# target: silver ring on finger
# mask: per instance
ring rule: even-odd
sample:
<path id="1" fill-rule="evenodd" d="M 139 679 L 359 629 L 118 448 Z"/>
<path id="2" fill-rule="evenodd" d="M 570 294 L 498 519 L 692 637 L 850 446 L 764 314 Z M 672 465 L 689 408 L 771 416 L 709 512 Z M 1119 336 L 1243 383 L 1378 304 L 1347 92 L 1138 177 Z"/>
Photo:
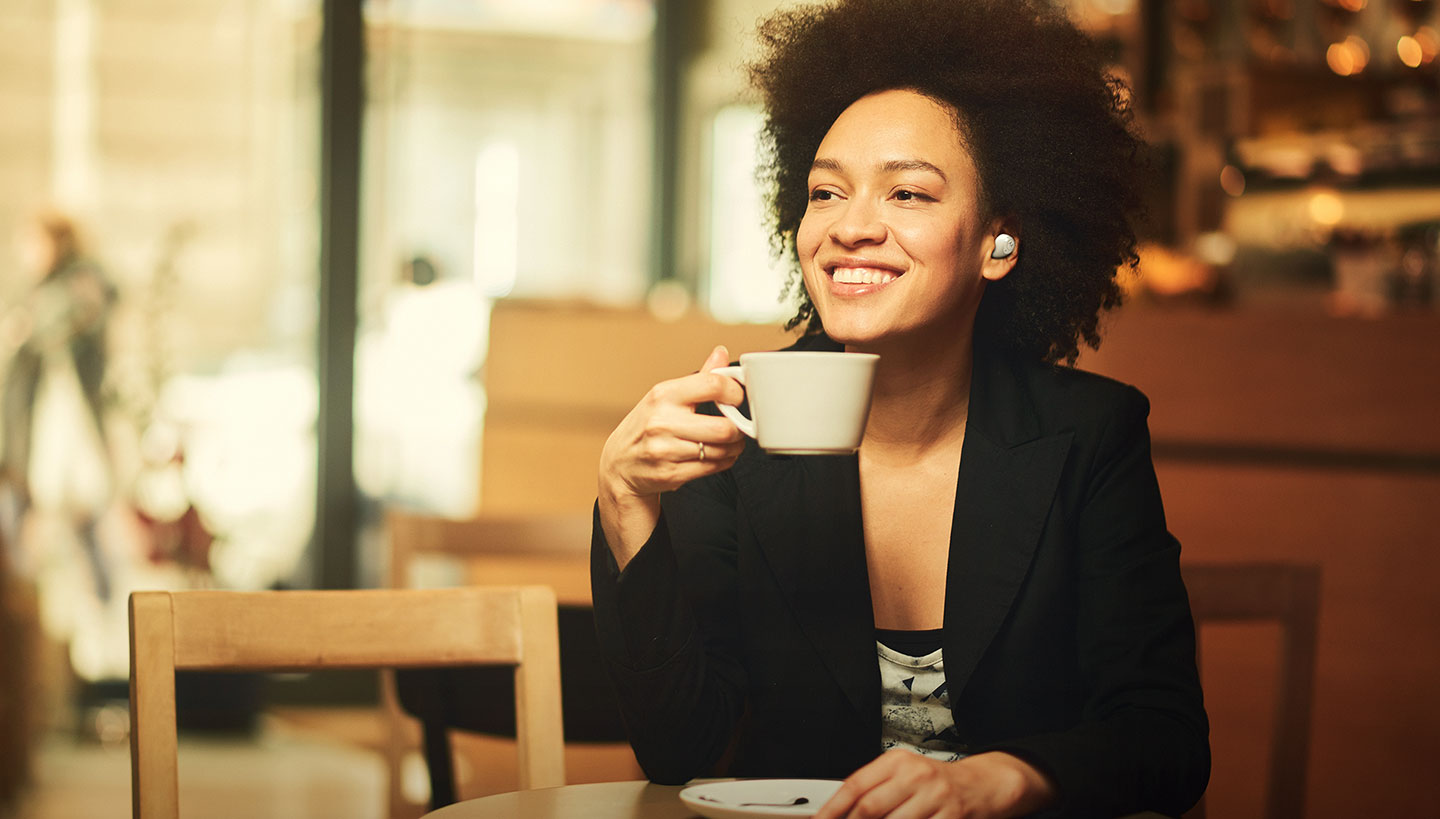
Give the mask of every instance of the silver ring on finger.
<path id="1" fill-rule="evenodd" d="M 698 461 L 703 462 L 706 460 L 705 446 L 704 442 L 698 442 Z"/>

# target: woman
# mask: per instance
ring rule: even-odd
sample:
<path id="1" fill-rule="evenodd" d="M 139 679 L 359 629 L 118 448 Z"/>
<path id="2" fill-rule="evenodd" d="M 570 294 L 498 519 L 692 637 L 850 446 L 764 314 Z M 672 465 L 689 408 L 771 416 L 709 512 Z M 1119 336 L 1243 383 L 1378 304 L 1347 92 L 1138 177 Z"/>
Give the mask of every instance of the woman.
<path id="1" fill-rule="evenodd" d="M 9 363 L 0 392 L 0 424 L 5 432 L 0 450 L 0 493 L 6 502 L 5 534 L 18 543 L 26 517 L 35 507 L 71 520 L 84 547 L 101 601 L 109 598 L 110 580 L 96 532 L 99 517 L 109 499 L 110 477 L 102 414 L 102 390 L 107 358 L 107 326 L 116 298 L 116 290 L 98 266 L 84 254 L 75 225 L 64 215 L 44 212 L 18 236 L 27 274 L 36 281 L 20 302 L 0 315 L 0 350 L 9 354 Z"/>
<path id="2" fill-rule="evenodd" d="M 869 422 L 857 457 L 770 457 L 713 414 L 712 402 L 740 403 L 739 384 L 709 372 L 729 357 L 717 347 L 696 374 L 657 384 L 616 429 L 602 451 L 591 566 L 597 625 L 638 759 L 651 778 L 666 783 L 712 774 L 847 778 L 819 816 L 1014 816 L 1050 809 L 1064 815 L 1118 815 L 1147 809 L 1178 815 L 1197 801 L 1209 776 L 1208 728 L 1194 662 L 1194 630 L 1150 459 L 1144 396 L 1129 387 L 1055 364 L 1098 342 L 1099 314 L 1119 302 L 1116 268 L 1135 262 L 1138 144 L 1119 93 L 1095 48 L 1064 19 L 1033 2 L 852 1 L 778 14 L 760 29 L 766 53 L 751 72 L 766 101 L 776 238 L 794 254 L 800 281 L 797 348 L 879 353 Z"/>

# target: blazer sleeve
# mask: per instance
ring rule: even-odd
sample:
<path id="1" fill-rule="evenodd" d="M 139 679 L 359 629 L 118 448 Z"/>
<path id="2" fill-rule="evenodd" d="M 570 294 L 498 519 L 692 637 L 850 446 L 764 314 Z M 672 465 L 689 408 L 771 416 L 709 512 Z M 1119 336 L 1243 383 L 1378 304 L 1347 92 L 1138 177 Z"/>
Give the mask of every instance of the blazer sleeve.
<path id="1" fill-rule="evenodd" d="M 592 593 L 598 638 L 636 757 L 648 778 L 661 784 L 679 784 L 698 776 L 712 775 L 730 745 L 743 707 L 746 676 L 738 654 L 738 626 L 734 621 L 736 576 L 733 481 L 724 474 L 696 481 L 662 497 L 662 515 L 650 538 L 623 570 L 619 572 L 595 511 L 591 552 Z"/>
<path id="2" fill-rule="evenodd" d="M 1195 660 L 1195 630 L 1179 568 L 1179 544 L 1168 532 L 1150 452 L 1147 399 L 1131 387 L 1127 399 L 1101 435 L 1076 523 L 1079 592 L 1076 631 L 1080 670 L 1088 695 L 1079 723 L 1065 731 L 1002 743 L 994 748 L 1019 755 L 1049 775 L 1056 784 L 1065 816 L 1117 816 L 1148 809 L 1178 816 L 1197 802 L 1208 781 L 1210 766 L 1208 727 Z"/>

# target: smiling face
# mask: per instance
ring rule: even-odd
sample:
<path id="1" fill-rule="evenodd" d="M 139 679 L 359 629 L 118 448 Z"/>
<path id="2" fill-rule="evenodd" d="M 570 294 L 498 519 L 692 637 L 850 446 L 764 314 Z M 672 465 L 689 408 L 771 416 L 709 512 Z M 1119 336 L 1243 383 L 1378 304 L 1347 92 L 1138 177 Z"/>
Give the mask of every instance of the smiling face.
<path id="1" fill-rule="evenodd" d="M 841 113 L 818 148 L 809 176 L 809 205 L 797 231 L 797 248 L 806 288 L 830 337 L 857 349 L 908 341 L 923 345 L 934 339 L 968 339 L 986 279 L 998 280 L 1012 269 L 1017 253 L 1002 261 L 989 258 L 1000 223 L 980 214 L 978 176 L 974 161 L 962 142 L 951 108 L 911 90 L 889 90 L 862 97 Z"/>

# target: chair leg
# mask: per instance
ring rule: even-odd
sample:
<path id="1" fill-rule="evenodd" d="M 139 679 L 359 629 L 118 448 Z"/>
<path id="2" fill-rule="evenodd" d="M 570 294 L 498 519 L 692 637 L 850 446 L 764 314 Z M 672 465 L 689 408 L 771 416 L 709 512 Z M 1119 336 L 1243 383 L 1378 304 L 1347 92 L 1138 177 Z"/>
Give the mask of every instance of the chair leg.
<path id="1" fill-rule="evenodd" d="M 447 728 L 442 720 L 426 720 L 423 724 L 424 755 L 429 773 L 431 790 L 430 809 L 435 810 L 454 803 L 457 799 L 454 775 L 454 761 Z"/>
<path id="2" fill-rule="evenodd" d="M 388 783 L 389 819 L 411 819 L 419 814 L 420 806 L 411 804 L 405 797 L 403 783 L 404 761 L 412 749 L 409 743 L 409 730 L 410 716 L 401 709 L 396 690 L 394 669 L 384 669 L 381 674 L 382 712 L 385 724 L 386 745 L 384 751 Z"/>

